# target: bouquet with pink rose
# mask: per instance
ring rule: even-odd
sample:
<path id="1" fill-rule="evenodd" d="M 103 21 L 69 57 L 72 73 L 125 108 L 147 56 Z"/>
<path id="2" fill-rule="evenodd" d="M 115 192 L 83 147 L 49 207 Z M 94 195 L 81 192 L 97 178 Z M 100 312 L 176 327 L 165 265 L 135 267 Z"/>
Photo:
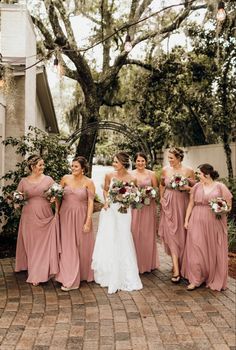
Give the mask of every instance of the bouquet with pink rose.
<path id="1" fill-rule="evenodd" d="M 111 187 L 108 192 L 108 203 L 120 203 L 120 208 L 119 206 L 118 212 L 123 213 L 127 213 L 127 209 L 136 201 L 134 200 L 139 200 L 138 197 L 137 188 L 133 182 L 126 182 L 118 180 L 114 180 Z"/>
<path id="2" fill-rule="evenodd" d="M 138 187 L 137 190 L 137 198 L 131 206 L 136 209 L 140 209 L 145 205 L 150 205 L 151 201 L 154 199 L 156 200 L 158 196 L 158 190 L 151 186 L 147 186 L 145 187 Z M 140 200 L 137 200 L 138 199 Z"/>
<path id="3" fill-rule="evenodd" d="M 171 177 L 170 182 L 170 186 L 172 189 L 179 190 L 181 191 L 183 186 L 188 185 L 189 183 L 187 178 L 180 174 L 175 174 Z"/>
<path id="4" fill-rule="evenodd" d="M 217 197 L 217 198 L 212 199 L 209 203 L 211 209 L 215 214 L 217 219 L 221 219 L 222 217 L 222 215 L 226 214 L 229 210 L 228 204 L 227 204 L 226 200 L 221 197 Z"/>

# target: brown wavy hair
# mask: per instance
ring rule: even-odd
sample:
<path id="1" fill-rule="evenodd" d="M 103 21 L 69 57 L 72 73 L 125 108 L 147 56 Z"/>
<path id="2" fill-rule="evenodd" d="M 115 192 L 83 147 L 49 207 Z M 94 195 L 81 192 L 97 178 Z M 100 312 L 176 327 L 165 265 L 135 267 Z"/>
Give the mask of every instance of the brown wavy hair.
<path id="1" fill-rule="evenodd" d="M 71 161 L 74 162 L 78 162 L 81 166 L 81 167 L 84 172 L 84 174 L 87 174 L 89 169 L 88 162 L 87 164 L 87 159 L 85 157 L 81 156 L 77 156 Z"/>
<path id="2" fill-rule="evenodd" d="M 121 164 L 127 169 L 129 168 L 130 164 L 129 160 L 130 161 L 129 155 L 125 152 L 119 152 L 117 153 L 116 153 L 114 157 L 116 157 Z"/>

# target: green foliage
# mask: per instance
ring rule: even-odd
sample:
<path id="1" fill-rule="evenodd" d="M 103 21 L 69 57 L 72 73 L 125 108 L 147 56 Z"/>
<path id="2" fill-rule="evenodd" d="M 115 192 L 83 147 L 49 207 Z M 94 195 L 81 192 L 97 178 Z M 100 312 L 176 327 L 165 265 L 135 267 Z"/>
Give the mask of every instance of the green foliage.
<path id="1" fill-rule="evenodd" d="M 155 165 L 153 169 L 154 173 L 155 172 L 158 182 L 159 185 L 161 181 L 161 178 L 162 166 L 160 165 Z"/>
<path id="2" fill-rule="evenodd" d="M 236 251 L 236 225 L 235 221 L 231 220 L 229 220 L 228 223 L 228 245 L 229 251 Z"/>
<path id="3" fill-rule="evenodd" d="M 45 160 L 45 174 L 50 175 L 57 183 L 61 178 L 61 177 L 68 173 L 69 165 L 67 160 L 70 150 L 67 145 L 64 144 L 60 136 L 54 135 L 50 135 L 34 127 L 29 127 L 29 132 L 27 135 L 17 138 L 10 137 L 3 141 L 6 147 L 14 147 L 16 154 L 22 155 L 22 161 L 17 163 L 14 169 L 6 173 L 1 179 L 5 181 L 5 185 L 1 187 L 2 192 L 2 196 L 0 196 L 0 223 L 2 223 L 3 234 L 16 234 L 19 221 L 19 216 L 14 210 L 12 206 L 6 199 L 7 195 L 15 191 L 21 178 L 27 176 L 29 173 L 27 167 L 27 163 L 24 157 L 33 154 L 39 154 Z"/>

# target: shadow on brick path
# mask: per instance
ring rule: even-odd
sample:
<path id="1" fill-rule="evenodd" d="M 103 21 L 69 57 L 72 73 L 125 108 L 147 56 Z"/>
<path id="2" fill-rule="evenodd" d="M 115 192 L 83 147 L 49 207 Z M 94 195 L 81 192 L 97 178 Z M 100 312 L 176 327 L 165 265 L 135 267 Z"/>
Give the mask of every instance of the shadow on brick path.
<path id="1" fill-rule="evenodd" d="M 26 283 L 26 273 L 14 273 L 14 259 L 0 259 L 0 350 L 7 350 L 19 349 L 49 350 L 74 349 L 79 350 L 122 350 L 143 350 L 147 349 L 154 350 L 192 350 L 199 349 L 236 350 L 235 331 L 235 303 L 236 281 L 229 277 L 229 288 L 223 292 L 214 292 L 208 289 L 200 288 L 192 292 L 187 292 L 185 284 L 174 285 L 170 282 L 171 268 L 170 259 L 164 253 L 160 245 L 158 244 L 161 265 L 160 269 L 141 276 L 144 287 L 141 291 L 129 292 L 119 292 L 111 295 L 107 295 L 107 289 L 99 287 L 96 283 L 88 283 L 82 282 L 80 289 L 66 293 L 61 291 L 59 283 L 53 281 L 34 287 Z M 94 223 L 96 227 L 98 214 L 94 214 Z"/>

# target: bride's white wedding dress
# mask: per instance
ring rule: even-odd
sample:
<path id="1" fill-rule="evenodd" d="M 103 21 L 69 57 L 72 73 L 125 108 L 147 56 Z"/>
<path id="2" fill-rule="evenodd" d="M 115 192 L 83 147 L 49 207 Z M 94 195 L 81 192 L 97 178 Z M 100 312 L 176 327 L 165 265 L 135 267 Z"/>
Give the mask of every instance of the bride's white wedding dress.
<path id="1" fill-rule="evenodd" d="M 102 209 L 100 216 L 97 235 L 92 260 L 92 268 L 94 271 L 94 276 L 95 282 L 99 284 L 103 287 L 108 287 L 108 293 L 115 293 L 117 290 L 130 291 L 142 289 L 142 284 L 139 275 L 135 249 L 131 232 L 131 212 L 129 208 L 127 213 L 118 213 L 119 203 L 112 203 L 107 210 Z"/>

